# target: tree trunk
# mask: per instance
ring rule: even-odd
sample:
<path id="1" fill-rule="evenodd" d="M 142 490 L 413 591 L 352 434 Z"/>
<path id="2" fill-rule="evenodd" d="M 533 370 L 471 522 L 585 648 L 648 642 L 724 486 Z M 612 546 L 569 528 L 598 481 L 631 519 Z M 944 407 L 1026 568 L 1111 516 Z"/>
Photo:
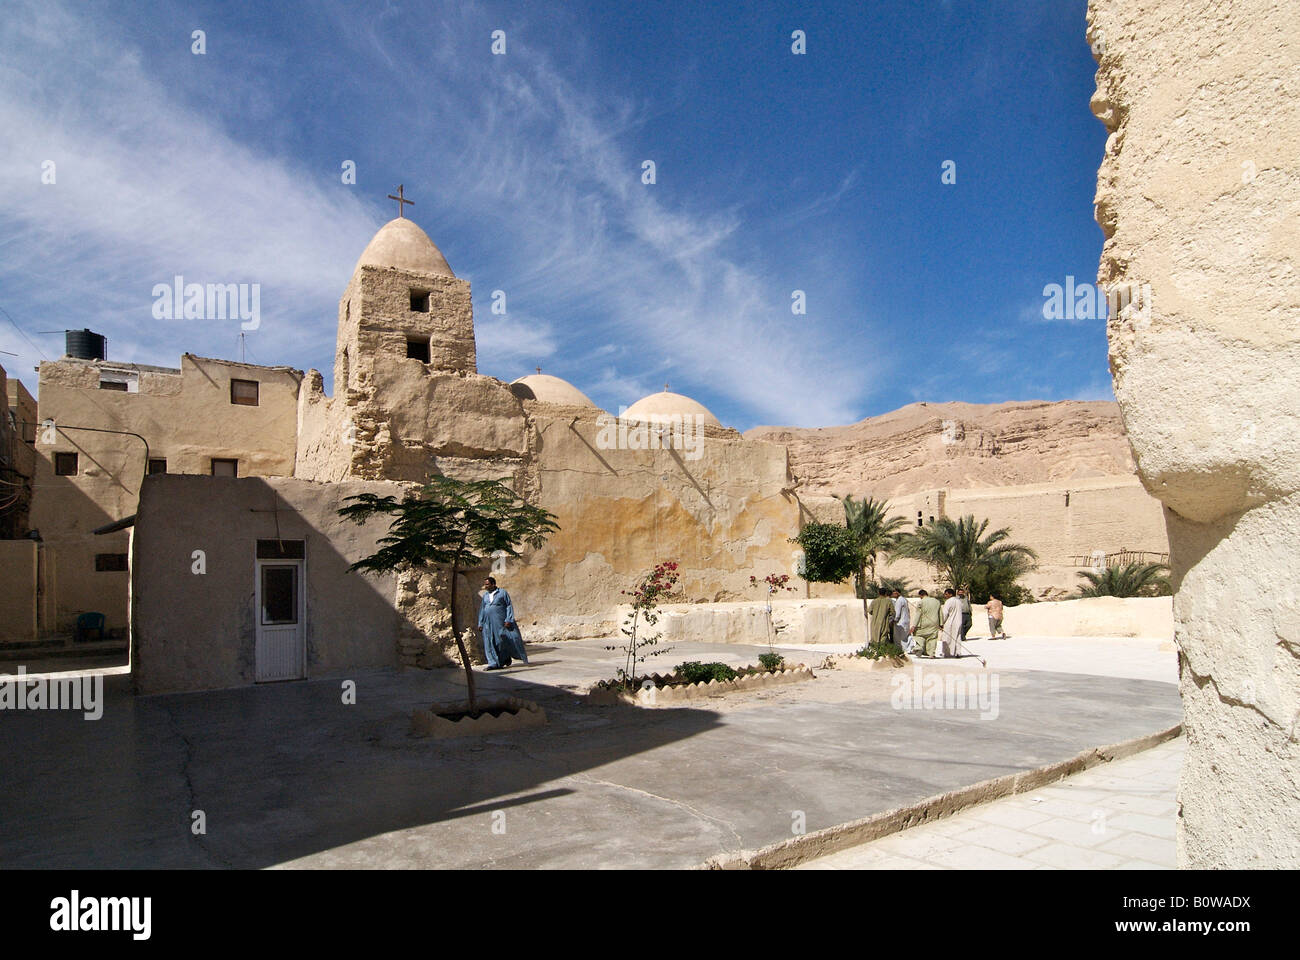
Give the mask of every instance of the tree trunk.
<path id="1" fill-rule="evenodd" d="M 457 621 L 457 588 L 458 564 L 453 563 L 451 569 L 451 586 L 450 591 L 451 621 L 454 638 L 461 657 L 466 676 L 467 692 L 470 717 L 477 717 L 475 681 L 469 654 L 463 641 Z"/>

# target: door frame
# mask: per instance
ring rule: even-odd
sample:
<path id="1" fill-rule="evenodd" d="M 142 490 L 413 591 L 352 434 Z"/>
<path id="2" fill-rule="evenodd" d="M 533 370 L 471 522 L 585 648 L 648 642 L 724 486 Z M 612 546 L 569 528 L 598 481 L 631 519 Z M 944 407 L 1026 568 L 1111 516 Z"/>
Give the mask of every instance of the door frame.
<path id="1" fill-rule="evenodd" d="M 255 592 L 254 683 L 286 682 L 307 679 L 306 573 L 305 549 L 303 558 L 285 559 L 257 559 L 255 550 Z M 266 680 L 257 679 L 259 674 L 258 651 L 264 628 L 275 628 L 275 624 L 263 624 L 262 586 L 264 567 L 287 566 L 296 568 L 297 624 L 299 638 L 297 676 Z"/>

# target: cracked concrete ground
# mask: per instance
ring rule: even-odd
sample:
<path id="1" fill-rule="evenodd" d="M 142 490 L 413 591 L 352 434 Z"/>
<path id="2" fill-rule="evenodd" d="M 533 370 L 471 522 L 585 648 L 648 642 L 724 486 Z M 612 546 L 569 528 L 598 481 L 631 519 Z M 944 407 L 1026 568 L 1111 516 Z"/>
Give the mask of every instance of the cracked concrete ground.
<path id="1" fill-rule="evenodd" d="M 481 691 L 523 696 L 543 703 L 551 722 L 541 729 L 477 739 L 434 741 L 408 737 L 410 709 L 464 696 L 451 671 L 391 671 L 356 675 L 356 705 L 344 704 L 340 679 L 260 686 L 208 693 L 132 698 L 125 677 L 109 677 L 103 719 L 86 722 L 80 714 L 7 711 L 0 715 L 0 752 L 7 775 L 0 791 L 0 867 L 689 867 L 721 853 L 778 842 L 801 826 L 810 832 L 980 781 L 1070 757 L 1085 749 L 1155 732 L 1181 720 L 1173 656 L 1153 641 L 1019 641 L 972 642 L 990 661 L 987 672 L 973 659 L 921 663 L 923 677 L 935 672 L 997 676 L 997 709 L 894 709 L 892 674 L 820 671 L 814 681 L 671 708 L 588 707 L 573 691 L 612 672 L 621 658 L 597 640 L 529 647 L 533 665 L 479 675 Z M 751 664 L 762 649 L 732 645 L 680 644 L 652 668 L 691 659 Z M 832 647 L 787 651 L 788 659 L 816 666 Z M 195 811 L 202 811 L 207 833 L 193 833 Z"/>

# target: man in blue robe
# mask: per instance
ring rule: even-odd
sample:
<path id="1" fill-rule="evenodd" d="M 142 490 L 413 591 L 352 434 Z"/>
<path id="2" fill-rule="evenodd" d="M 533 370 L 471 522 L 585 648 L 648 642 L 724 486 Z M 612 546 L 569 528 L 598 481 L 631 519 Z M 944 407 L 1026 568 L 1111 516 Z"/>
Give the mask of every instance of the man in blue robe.
<path id="1" fill-rule="evenodd" d="M 495 579 L 489 576 L 483 581 L 484 590 L 478 616 L 478 625 L 482 633 L 483 643 L 489 671 L 509 667 L 515 658 L 528 662 L 521 635 L 517 626 L 510 596 L 505 590 L 498 588 Z"/>

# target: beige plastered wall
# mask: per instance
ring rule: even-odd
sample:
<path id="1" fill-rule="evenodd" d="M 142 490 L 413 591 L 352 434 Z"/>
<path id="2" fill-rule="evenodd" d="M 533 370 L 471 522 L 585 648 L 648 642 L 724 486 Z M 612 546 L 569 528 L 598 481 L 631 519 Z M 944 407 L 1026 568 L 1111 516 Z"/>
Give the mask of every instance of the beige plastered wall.
<path id="1" fill-rule="evenodd" d="M 238 459 L 240 476 L 291 475 L 296 451 L 297 396 L 301 373 L 288 368 L 247 365 L 185 354 L 179 370 L 70 359 L 41 363 L 38 420 L 54 422 L 54 429 L 39 428 L 31 526 L 39 531 L 48 551 L 49 630 L 70 631 L 78 613 L 93 611 L 105 614 L 109 629 L 127 627 L 128 573 L 95 570 L 95 554 L 128 552 L 128 531 L 95 536 L 91 531 L 134 514 L 146 463 L 146 444 L 137 437 L 74 428 L 87 427 L 138 434 L 148 442 L 148 458 L 166 458 L 168 473 L 210 474 L 212 458 Z M 230 403 L 230 379 L 256 380 L 260 385 L 258 406 Z M 98 386 L 105 371 L 124 371 L 137 375 L 138 392 L 107 391 Z M 78 453 L 77 475 L 61 477 L 54 472 L 55 452 Z"/>
<path id="2" fill-rule="evenodd" d="M 1055 598 L 1078 589 L 1080 570 L 1091 568 L 1093 553 L 1114 554 L 1125 550 L 1145 553 L 1152 562 L 1169 550 L 1163 505 L 1136 478 L 1091 478 L 1058 483 L 931 491 L 889 498 L 890 513 L 908 518 L 910 531 L 919 512 L 927 525 L 932 517 L 947 516 L 954 519 L 969 515 L 989 522 L 989 529 L 1009 528 L 1011 541 L 1031 548 L 1039 555 L 1038 568 L 1023 578 L 1022 583 L 1036 594 Z M 930 588 L 935 584 L 933 572 L 917 562 L 899 561 L 880 565 L 886 575 L 907 577 L 915 586 Z"/>
<path id="3" fill-rule="evenodd" d="M 390 576 L 375 577 L 347 571 L 348 565 L 374 552 L 388 525 L 381 519 L 358 525 L 337 516 L 347 497 L 362 493 L 401 494 L 399 485 L 373 482 L 314 483 L 287 478 L 226 478 L 197 476 L 153 475 L 146 480 L 135 527 L 132 666 L 137 692 L 145 694 L 237 686 L 255 682 L 255 563 L 257 539 L 305 540 L 307 678 L 348 677 L 362 670 L 395 666 L 404 620 L 394 606 L 395 580 Z M 196 572 L 196 551 L 201 552 L 203 573 Z"/>

